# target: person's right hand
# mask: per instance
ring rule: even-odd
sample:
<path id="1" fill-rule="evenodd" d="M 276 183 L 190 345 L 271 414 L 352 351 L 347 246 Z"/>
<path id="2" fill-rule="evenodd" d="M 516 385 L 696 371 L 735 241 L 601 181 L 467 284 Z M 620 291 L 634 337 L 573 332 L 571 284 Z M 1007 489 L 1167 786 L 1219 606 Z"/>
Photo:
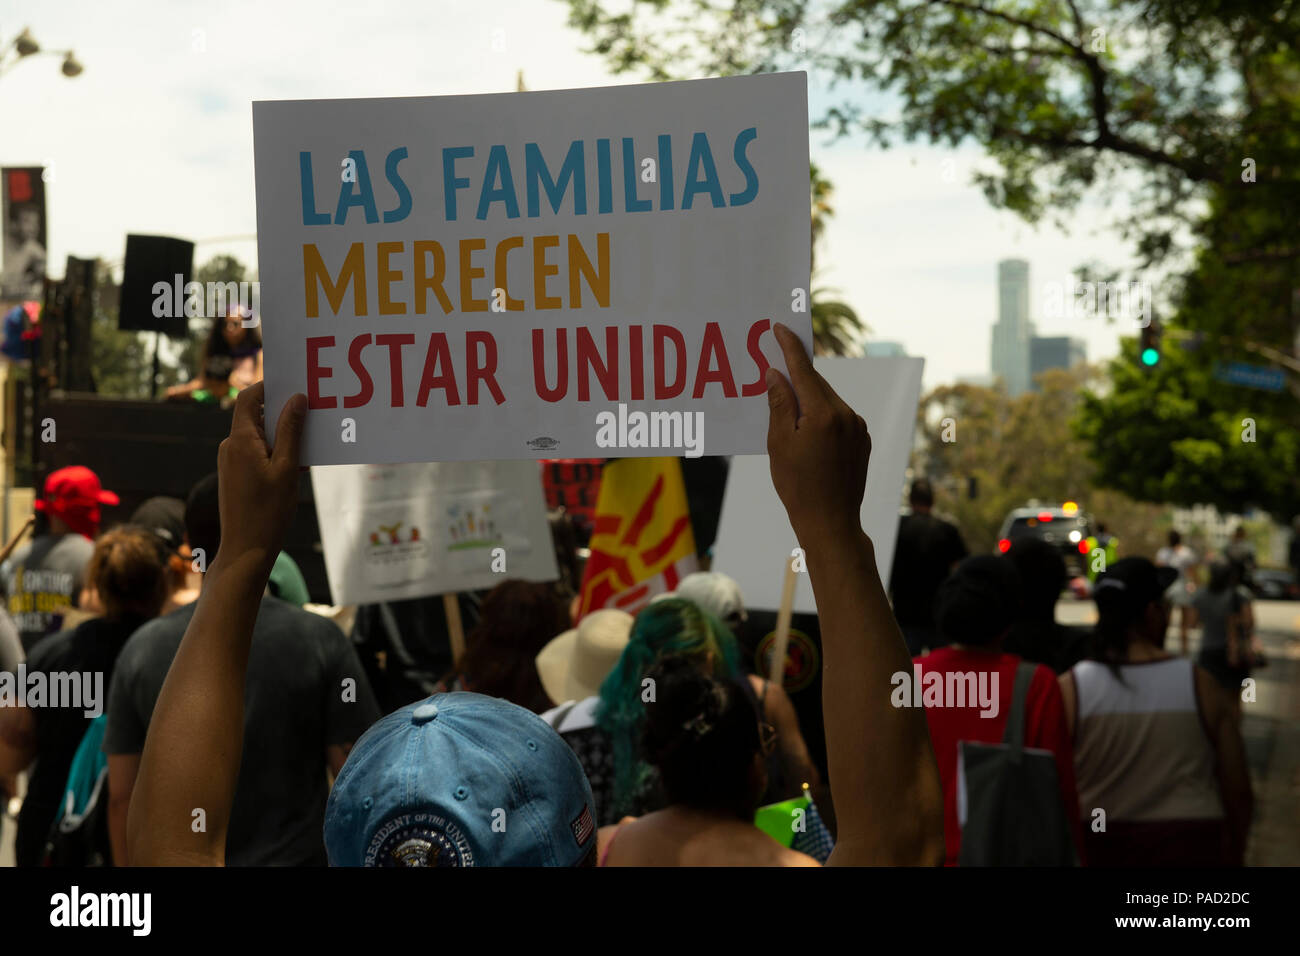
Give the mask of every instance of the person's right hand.
<path id="1" fill-rule="evenodd" d="M 267 571 L 280 551 L 284 536 L 297 508 L 300 446 L 307 406 L 306 397 L 298 393 L 290 398 L 279 415 L 274 451 L 268 450 L 263 423 L 263 385 L 259 383 L 240 392 L 235 404 L 230 435 L 220 446 L 218 458 L 220 519 L 222 538 L 219 553 L 231 560 L 254 551 L 265 562 Z"/>
<path id="2" fill-rule="evenodd" d="M 872 442 L 865 421 L 842 400 L 815 369 L 800 339 L 779 322 L 772 330 L 784 354 L 790 374 L 789 381 L 773 366 L 766 373 L 770 411 L 768 449 L 772 479 L 798 539 L 805 544 L 805 536 L 861 530 L 860 514 Z"/>

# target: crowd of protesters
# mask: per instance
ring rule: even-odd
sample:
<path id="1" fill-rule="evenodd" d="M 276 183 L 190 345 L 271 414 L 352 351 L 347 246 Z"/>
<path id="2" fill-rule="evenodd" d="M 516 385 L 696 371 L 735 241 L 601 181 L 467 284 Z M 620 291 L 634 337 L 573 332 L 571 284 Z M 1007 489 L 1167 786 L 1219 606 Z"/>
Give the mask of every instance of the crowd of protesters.
<path id="1" fill-rule="evenodd" d="M 335 621 L 307 609 L 306 583 L 281 547 L 299 484 L 298 453 L 305 401 L 263 411 L 260 383 L 241 386 L 217 473 L 197 483 L 186 500 L 154 498 L 101 534 L 102 510 L 119 503 L 85 467 L 51 473 L 36 504 L 40 528 L 1 565 L 0 664 L 7 671 L 101 674 L 106 693 L 98 708 L 9 704 L 0 709 L 0 776 L 27 775 L 15 849 L 19 866 L 49 861 L 74 823 L 71 780 L 87 761 L 104 767 L 92 859 L 116 865 L 709 865 L 932 864 L 1241 865 L 1253 802 L 1240 731 L 1240 685 L 1254 658 L 1242 536 L 1197 589 L 1192 558 L 1174 535 L 1156 563 L 1135 556 L 1116 561 L 1095 579 L 1096 628 L 1071 628 L 1054 620 L 1067 575 L 1060 551 L 1043 542 L 1019 540 L 1003 555 L 969 555 L 957 528 L 934 514 L 934 491 L 923 478 L 913 483 L 887 591 L 859 517 L 871 447 L 866 426 L 815 371 L 796 337 L 777 326 L 790 375 L 769 371 L 771 478 L 805 553 L 819 616 L 826 760 L 819 771 L 787 689 L 748 670 L 736 637 L 747 612 L 737 584 L 718 571 L 692 575 L 633 615 L 607 608 L 573 621 L 576 550 L 559 531 L 560 583 L 506 582 L 463 607 L 471 622 L 465 654 L 452 660 L 440 599 L 360 607 L 346 635 Z M 234 325 L 216 326 L 209 357 L 247 358 L 255 348 Z M 754 824 L 760 809 L 791 805 L 791 837 L 783 840 Z M 1180 655 L 1164 650 L 1171 606 L 1180 609 Z M 1203 629 L 1198 661 L 1187 657 L 1186 630 L 1194 615 Z M 214 558 L 200 570 L 189 558 L 199 551 Z M 1031 756 L 1018 771 L 1002 757 Z"/>

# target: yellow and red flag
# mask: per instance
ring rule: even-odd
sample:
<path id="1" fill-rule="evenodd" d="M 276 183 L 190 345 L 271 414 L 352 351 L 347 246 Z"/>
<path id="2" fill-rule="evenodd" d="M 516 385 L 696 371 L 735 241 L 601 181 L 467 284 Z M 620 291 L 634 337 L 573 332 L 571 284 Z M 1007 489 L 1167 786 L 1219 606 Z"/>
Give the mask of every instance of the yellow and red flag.
<path id="1" fill-rule="evenodd" d="M 674 457 L 623 458 L 606 464 L 602 472 L 591 539 L 580 594 L 578 617 L 603 608 L 618 608 L 634 614 L 657 594 L 675 590 L 680 578 L 698 569 L 695 547 L 680 460 Z"/>

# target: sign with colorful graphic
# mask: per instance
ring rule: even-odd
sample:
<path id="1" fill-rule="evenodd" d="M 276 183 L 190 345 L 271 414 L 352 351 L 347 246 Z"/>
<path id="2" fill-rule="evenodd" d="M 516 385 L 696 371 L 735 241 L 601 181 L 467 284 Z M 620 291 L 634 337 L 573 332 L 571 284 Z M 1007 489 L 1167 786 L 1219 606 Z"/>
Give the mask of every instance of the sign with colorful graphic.
<path id="1" fill-rule="evenodd" d="M 588 558 L 580 591 L 579 617 L 602 608 L 616 608 L 635 614 L 657 594 L 674 591 L 680 578 L 698 569 L 695 546 L 680 463 L 678 458 L 626 459 L 607 463 L 603 470 Z"/>
<path id="2" fill-rule="evenodd" d="M 563 508 L 579 521 L 589 527 L 594 518 L 601 473 L 605 459 L 559 459 L 541 461 L 544 490 L 548 508 Z"/>
<path id="3" fill-rule="evenodd" d="M 919 358 L 868 358 L 815 358 L 814 366 L 846 403 L 865 419 L 871 434 L 871 458 L 861 513 L 862 525 L 873 541 L 878 571 L 887 578 L 892 563 L 898 527 L 903 482 L 911 450 L 924 361 Z M 772 484 L 767 456 L 737 456 L 731 462 L 711 567 L 736 579 L 750 608 L 779 609 L 785 569 L 798 542 Z M 793 608 L 798 613 L 817 612 L 807 573 L 799 573 Z"/>
<path id="4" fill-rule="evenodd" d="M 335 604 L 374 603 L 491 587 L 510 577 L 541 582 L 558 577 L 538 468 L 532 461 L 316 467 L 311 472 L 332 597 Z"/>
<path id="5" fill-rule="evenodd" d="M 791 628 L 789 632 L 782 686 L 787 693 L 794 694 L 805 689 L 813 683 L 820 671 L 821 665 L 820 653 L 815 643 L 801 631 Z M 754 655 L 754 673 L 766 675 L 771 673 L 771 658 L 774 650 L 776 631 L 771 631 L 760 640 Z"/>
<path id="6" fill-rule="evenodd" d="M 310 399 L 302 459 L 306 464 L 760 453 L 766 445 L 765 368 L 784 364 L 771 332 L 772 322 L 785 322 L 811 348 L 807 75 L 789 73 L 579 90 L 437 97 L 260 102 L 253 104 L 259 260 L 267 405 L 278 409 L 294 391 Z"/>
<path id="7" fill-rule="evenodd" d="M 0 272 L 0 299 L 42 301 L 47 259 L 47 237 L 44 171 L 41 167 L 30 168 L 6 168 L 0 171 L 1 192 L 0 201 L 0 217 L 3 221 L 3 237 L 0 247 L 3 257 L 3 268 Z"/>

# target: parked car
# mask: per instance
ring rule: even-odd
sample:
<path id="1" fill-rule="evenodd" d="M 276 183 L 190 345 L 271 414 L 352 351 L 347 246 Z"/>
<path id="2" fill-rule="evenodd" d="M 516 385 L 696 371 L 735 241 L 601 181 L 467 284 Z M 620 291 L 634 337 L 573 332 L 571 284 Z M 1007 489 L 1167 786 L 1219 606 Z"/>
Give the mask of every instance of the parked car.
<path id="1" fill-rule="evenodd" d="M 1294 573 L 1288 570 L 1257 568 L 1252 572 L 1250 584 L 1252 590 L 1259 599 L 1278 600 L 1300 600 L 1300 585 L 1296 581 Z"/>

